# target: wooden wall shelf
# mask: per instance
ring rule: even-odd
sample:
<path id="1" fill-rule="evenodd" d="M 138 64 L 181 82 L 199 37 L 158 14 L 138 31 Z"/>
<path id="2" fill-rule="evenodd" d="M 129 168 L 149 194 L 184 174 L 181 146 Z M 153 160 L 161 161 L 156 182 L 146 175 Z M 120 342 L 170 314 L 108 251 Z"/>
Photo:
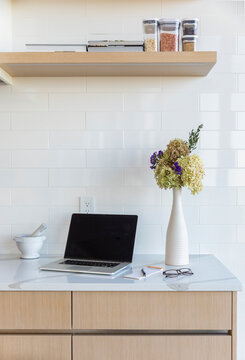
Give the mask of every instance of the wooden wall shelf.
<path id="1" fill-rule="evenodd" d="M 65 76 L 206 76 L 215 64 L 217 56 L 216 52 L 181 52 L 149 53 L 84 53 L 26 52 L 2 52 L 0 55 L 0 79 L 7 84 L 11 82 L 11 77 L 39 77 L 48 76 L 52 77 Z"/>

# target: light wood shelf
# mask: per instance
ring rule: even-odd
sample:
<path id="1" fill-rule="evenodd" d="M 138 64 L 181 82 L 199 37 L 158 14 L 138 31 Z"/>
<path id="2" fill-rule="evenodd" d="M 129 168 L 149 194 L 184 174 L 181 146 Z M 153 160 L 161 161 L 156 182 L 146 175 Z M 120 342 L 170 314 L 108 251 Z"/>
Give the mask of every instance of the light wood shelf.
<path id="1" fill-rule="evenodd" d="M 83 53 L 27 52 L 4 52 L 0 53 L 0 80 L 6 83 L 11 83 L 11 77 L 39 77 L 48 76 L 52 77 L 65 76 L 206 76 L 215 64 L 217 56 L 216 52 L 188 52 L 140 53 Z"/>

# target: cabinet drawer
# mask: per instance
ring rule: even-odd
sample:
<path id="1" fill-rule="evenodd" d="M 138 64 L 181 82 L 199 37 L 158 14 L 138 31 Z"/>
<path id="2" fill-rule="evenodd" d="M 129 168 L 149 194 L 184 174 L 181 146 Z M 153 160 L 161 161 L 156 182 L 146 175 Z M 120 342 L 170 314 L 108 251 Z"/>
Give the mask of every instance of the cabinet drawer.
<path id="1" fill-rule="evenodd" d="M 0 358 L 6 360 L 71 360 L 71 336 L 35 335 L 0 335 Z"/>
<path id="2" fill-rule="evenodd" d="M 76 329 L 128 329 L 135 330 L 139 329 L 158 330 L 227 330 L 231 329 L 231 292 L 74 292 L 73 297 L 73 327 Z"/>
<path id="3" fill-rule="evenodd" d="M 71 329 L 71 292 L 0 292 L 0 330 L 11 329 L 29 329 L 33 330 L 38 329 Z"/>
<path id="4" fill-rule="evenodd" d="M 73 360 L 79 360 L 83 359 L 90 360 L 150 360 L 160 360 L 164 359 L 171 360 L 231 360 L 231 336 L 201 336 L 197 335 L 189 336 L 182 335 L 176 336 L 159 336 L 151 335 L 139 336 L 135 335 L 127 336 L 116 335 L 112 336 L 100 336 L 75 336 L 73 340 Z"/>

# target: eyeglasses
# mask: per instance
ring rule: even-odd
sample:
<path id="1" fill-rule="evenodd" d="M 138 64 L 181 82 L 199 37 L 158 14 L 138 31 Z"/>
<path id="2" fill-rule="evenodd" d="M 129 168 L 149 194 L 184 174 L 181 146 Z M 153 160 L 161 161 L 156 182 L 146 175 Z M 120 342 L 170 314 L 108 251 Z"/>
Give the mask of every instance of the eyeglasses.
<path id="1" fill-rule="evenodd" d="M 174 278 L 180 275 L 189 276 L 193 275 L 194 274 L 190 268 L 181 268 L 179 269 L 170 269 L 163 272 L 163 275 L 165 275 L 165 277 L 172 278 Z"/>

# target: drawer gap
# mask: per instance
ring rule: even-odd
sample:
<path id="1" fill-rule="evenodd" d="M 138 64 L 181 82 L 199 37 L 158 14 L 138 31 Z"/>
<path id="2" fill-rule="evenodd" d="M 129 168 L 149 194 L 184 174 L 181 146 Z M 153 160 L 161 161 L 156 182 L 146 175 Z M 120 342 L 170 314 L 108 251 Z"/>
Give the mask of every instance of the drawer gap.
<path id="1" fill-rule="evenodd" d="M 217 335 L 227 335 L 231 336 L 232 335 L 230 330 L 170 330 L 164 330 L 160 331 L 148 330 L 76 330 L 35 330 L 27 329 L 21 330 L 12 329 L 8 330 L 0 330 L 0 335 L 86 335 L 99 335 L 103 336 L 110 335 L 116 336 L 127 335 L 133 335 L 131 336 L 140 335 L 147 335 L 145 336 L 153 335 L 151 336 L 158 335 Z"/>

